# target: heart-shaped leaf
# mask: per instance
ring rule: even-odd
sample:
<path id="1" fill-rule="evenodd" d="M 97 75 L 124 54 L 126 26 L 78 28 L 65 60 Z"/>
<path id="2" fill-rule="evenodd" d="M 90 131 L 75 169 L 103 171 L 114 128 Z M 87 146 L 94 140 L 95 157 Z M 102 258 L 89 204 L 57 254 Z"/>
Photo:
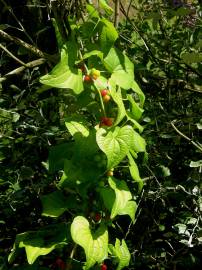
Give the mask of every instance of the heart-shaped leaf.
<path id="1" fill-rule="evenodd" d="M 77 58 L 77 47 L 75 42 L 73 41 L 69 41 L 63 47 L 61 51 L 61 59 L 59 63 L 54 67 L 50 73 L 41 77 L 40 80 L 41 83 L 52 87 L 61 88 L 66 88 L 71 89 L 77 94 L 81 93 L 83 90 L 82 72 L 80 69 L 76 69 L 74 66 L 75 62 Z"/>
<path id="2" fill-rule="evenodd" d="M 107 168 L 110 169 L 114 167 L 120 163 L 127 154 L 129 150 L 129 147 L 133 144 L 134 136 L 134 132 L 132 127 L 130 126 L 125 126 L 121 128 L 120 127 L 116 127 L 112 129 L 107 132 L 105 129 L 101 128 L 97 131 L 96 138 L 97 143 L 100 149 L 106 154 L 108 161 Z"/>
<path id="3" fill-rule="evenodd" d="M 111 80 L 115 82 L 115 84 L 125 89 L 127 89 L 131 88 L 134 80 L 134 66 L 127 56 L 115 48 L 111 48 L 109 52 L 105 58 L 104 59 L 103 63 L 108 71 L 112 73 L 111 78 Z"/>
<path id="4" fill-rule="evenodd" d="M 86 261 L 84 269 L 86 270 L 90 268 L 97 262 L 97 263 L 101 263 L 103 260 L 107 258 L 108 252 L 108 231 L 107 231 L 105 226 L 101 225 L 98 229 L 98 230 L 93 233 L 91 231 L 90 226 L 88 221 L 85 217 L 79 216 L 77 216 L 73 221 L 71 225 L 71 235 L 74 242 L 81 246 L 84 249 L 86 257 Z"/>
<path id="5" fill-rule="evenodd" d="M 67 244 L 67 240 L 69 240 L 67 236 L 67 232 L 68 230 L 66 224 L 61 223 L 63 224 L 52 225 L 48 226 L 42 230 L 23 233 L 17 235 L 13 250 L 12 251 L 9 256 L 8 260 L 11 262 L 16 253 L 18 248 L 22 248 L 24 247 L 26 252 L 27 258 L 29 264 L 33 264 L 38 257 L 42 255 L 46 255 L 59 246 Z"/>
<path id="6" fill-rule="evenodd" d="M 136 202 L 134 201 L 132 201 L 132 195 L 128 188 L 128 187 L 125 181 L 121 181 L 114 178 L 115 177 L 110 177 L 108 181 L 110 186 L 114 191 L 115 193 L 115 200 L 112 207 L 111 212 L 111 216 L 112 220 L 116 215 L 129 215 L 131 218 L 134 223 L 135 218 L 135 214 L 137 207 Z"/>
<path id="7" fill-rule="evenodd" d="M 117 262 L 118 260 L 118 265 L 116 269 L 116 270 L 120 270 L 129 265 L 130 260 L 131 256 L 127 246 L 124 239 L 122 239 L 122 244 L 119 239 L 116 239 L 115 246 L 114 246 L 111 244 L 109 244 L 109 250 L 113 257 L 114 256 L 116 260 Z"/>

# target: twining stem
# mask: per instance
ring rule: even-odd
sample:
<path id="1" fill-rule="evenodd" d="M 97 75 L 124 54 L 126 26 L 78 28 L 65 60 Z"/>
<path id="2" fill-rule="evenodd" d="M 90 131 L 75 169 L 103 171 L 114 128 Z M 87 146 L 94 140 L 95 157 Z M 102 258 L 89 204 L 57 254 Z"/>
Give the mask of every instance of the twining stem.
<path id="1" fill-rule="evenodd" d="M 106 113 L 104 104 L 101 93 L 99 89 L 96 88 L 98 87 L 95 87 L 99 95 L 100 102 L 101 106 L 101 110 L 102 110 L 104 116 L 106 117 Z"/>

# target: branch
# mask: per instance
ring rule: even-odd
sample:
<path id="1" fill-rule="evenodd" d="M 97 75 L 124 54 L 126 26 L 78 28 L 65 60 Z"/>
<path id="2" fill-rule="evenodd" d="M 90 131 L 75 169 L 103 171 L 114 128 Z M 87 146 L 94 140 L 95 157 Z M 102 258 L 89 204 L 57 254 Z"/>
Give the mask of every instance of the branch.
<path id="1" fill-rule="evenodd" d="M 16 61 L 22 65 L 25 66 L 27 65 L 13 54 L 5 47 L 0 43 L 0 48 L 6 52 L 6 53 Z"/>
<path id="2" fill-rule="evenodd" d="M 202 148 L 198 143 L 194 142 L 191 138 L 187 137 L 187 136 L 177 129 L 177 127 L 173 124 L 177 121 L 175 120 L 174 119 L 171 123 L 171 125 L 178 134 L 185 139 L 191 143 L 202 152 Z"/>
<path id="3" fill-rule="evenodd" d="M 42 58 L 35 60 L 25 64 L 26 65 L 20 66 L 22 67 L 17 68 L 10 72 L 6 74 L 1 78 L 0 79 L 0 83 L 4 81 L 11 76 L 16 75 L 17 75 L 23 71 L 27 68 L 30 68 L 41 65 L 46 62 L 46 59 Z"/>
<path id="4" fill-rule="evenodd" d="M 115 14 L 114 21 L 114 25 L 117 29 L 119 22 L 119 14 L 120 4 L 120 0 L 115 0 Z"/>
<path id="5" fill-rule="evenodd" d="M 0 37 L 1 37 L 6 40 L 13 42 L 18 45 L 22 46 L 28 50 L 29 51 L 41 58 L 45 58 L 55 63 L 56 61 L 56 57 L 53 55 L 51 55 L 44 53 L 40 50 L 34 46 L 27 43 L 16 37 L 12 36 L 8 34 L 2 30 L 0 30 Z"/>
<path id="6" fill-rule="evenodd" d="M 34 43 L 32 39 L 25 29 L 21 22 L 20 21 L 16 16 L 11 7 L 7 5 L 7 3 L 3 0 L 0 1 L 4 4 L 4 5 L 6 9 L 10 12 L 21 28 L 22 30 L 30 41 L 33 43 Z"/>

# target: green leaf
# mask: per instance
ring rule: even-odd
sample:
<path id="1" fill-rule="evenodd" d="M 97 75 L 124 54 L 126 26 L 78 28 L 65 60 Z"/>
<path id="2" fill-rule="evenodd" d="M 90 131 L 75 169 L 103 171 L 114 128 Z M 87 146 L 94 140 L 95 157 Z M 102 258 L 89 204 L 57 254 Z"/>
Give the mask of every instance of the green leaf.
<path id="1" fill-rule="evenodd" d="M 202 160 L 197 160 L 199 161 L 191 161 L 189 165 L 189 166 L 194 168 L 201 167 L 202 167 Z"/>
<path id="2" fill-rule="evenodd" d="M 202 62 L 202 53 L 190 52 L 192 53 L 186 53 L 182 54 L 182 56 L 181 57 L 184 62 L 188 64 L 194 63 L 198 63 Z"/>
<path id="3" fill-rule="evenodd" d="M 128 99 L 131 105 L 131 114 L 133 115 L 134 119 L 138 121 L 141 117 L 143 112 L 144 112 L 144 110 L 140 108 L 138 104 L 137 104 L 132 96 L 133 95 L 127 95 L 127 99 Z"/>
<path id="4" fill-rule="evenodd" d="M 99 14 L 97 10 L 92 6 L 94 5 L 88 4 L 86 6 L 87 11 L 89 15 L 89 17 L 94 18 L 99 18 Z"/>
<path id="5" fill-rule="evenodd" d="M 138 153 L 139 152 L 145 152 L 146 150 L 146 143 L 143 137 L 139 136 L 141 135 L 135 131 L 133 131 L 133 143 L 131 145 L 131 150 L 132 150 Z"/>
<path id="6" fill-rule="evenodd" d="M 112 73 L 111 78 L 112 81 L 117 85 L 125 89 L 128 89 L 132 87 L 134 79 L 134 68 L 133 64 L 126 55 L 121 52 L 117 49 L 115 48 L 111 48 L 108 54 L 104 59 L 103 63 L 108 71 Z"/>
<path id="7" fill-rule="evenodd" d="M 119 124 L 123 119 L 126 115 L 125 107 L 123 101 L 121 91 L 121 89 L 120 86 L 116 92 L 115 88 L 112 88 L 110 92 L 112 98 L 117 105 L 118 106 L 118 110 L 117 117 L 114 123 L 114 126 Z"/>
<path id="8" fill-rule="evenodd" d="M 145 95 L 144 94 L 136 82 L 137 81 L 133 81 L 132 87 L 131 87 L 134 92 L 138 94 L 140 101 L 140 107 L 143 108 L 145 100 Z"/>
<path id="9" fill-rule="evenodd" d="M 115 41 L 117 40 L 118 36 L 118 34 L 114 26 L 111 22 L 104 18 L 102 18 L 99 22 L 99 28 L 102 28 L 98 31 L 100 32 L 99 37 L 100 47 L 101 45 L 102 50 L 104 53 L 108 53 L 109 49 L 113 46 Z"/>
<path id="10" fill-rule="evenodd" d="M 133 115 L 129 112 L 127 112 L 127 119 L 133 123 L 135 129 L 139 129 L 138 130 L 140 133 L 143 132 L 143 127 L 134 119 Z"/>
<path id="11" fill-rule="evenodd" d="M 74 143 L 72 142 L 67 142 L 69 143 L 65 143 L 54 146 L 53 145 L 50 149 L 48 160 L 48 163 L 49 171 L 52 173 L 63 169 L 64 167 L 64 163 L 65 159 L 69 159 L 72 157 L 73 151 L 73 147 Z"/>
<path id="12" fill-rule="evenodd" d="M 136 181 L 138 184 L 138 190 L 140 193 L 142 189 L 144 184 L 143 181 L 140 177 L 138 167 L 131 154 L 129 152 L 128 155 L 127 154 L 129 161 L 130 165 L 129 166 L 130 173 L 134 181 Z"/>
<path id="13" fill-rule="evenodd" d="M 63 39 L 58 28 L 56 21 L 53 17 L 51 20 L 54 28 L 55 29 L 55 33 L 57 42 L 57 44 L 60 51 L 63 45 Z"/>
<path id="14" fill-rule="evenodd" d="M 71 89 L 77 94 L 82 93 L 83 89 L 82 70 L 74 68 L 74 65 L 77 58 L 77 46 L 75 42 L 76 41 L 69 41 L 63 47 L 61 51 L 61 59 L 59 63 L 54 67 L 50 73 L 41 77 L 40 80 L 41 83 L 52 87 L 60 88 L 64 88 Z"/>
<path id="15" fill-rule="evenodd" d="M 73 116 L 66 118 L 65 124 L 68 130 L 72 136 L 76 135 L 77 133 L 81 133 L 84 137 L 88 137 L 89 135 L 89 131 L 87 127 L 86 129 L 87 124 L 88 124 L 86 120 L 82 117 L 78 115 L 73 115 Z"/>
<path id="16" fill-rule="evenodd" d="M 64 169 L 65 175 L 61 179 L 59 183 L 59 187 L 65 187 L 71 185 L 75 186 L 75 183 L 79 184 L 86 182 L 92 183 L 96 182 L 99 177 L 103 174 L 106 169 L 105 166 L 101 167 L 94 160 L 95 155 L 98 154 L 99 149 L 96 140 L 96 134 L 94 129 L 89 131 L 89 136 L 85 137 L 79 132 L 74 134 L 75 141 L 72 148 L 72 155 L 70 159 L 66 159 L 64 165 Z"/>
<path id="17" fill-rule="evenodd" d="M 103 52 L 102 52 L 98 50 L 93 50 L 84 54 L 81 61 L 83 61 L 83 59 L 87 59 L 91 57 L 92 56 L 96 56 L 100 58 L 102 61 L 103 57 Z"/>
<path id="18" fill-rule="evenodd" d="M 132 201 L 132 195 L 128 188 L 128 187 L 125 181 L 121 181 L 114 178 L 115 177 L 110 177 L 108 180 L 110 187 L 114 190 L 115 194 L 115 200 L 112 207 L 111 212 L 111 219 L 112 219 L 118 215 L 129 215 L 131 218 L 134 223 L 135 218 L 135 214 L 137 207 L 136 202 L 134 201 Z"/>
<path id="19" fill-rule="evenodd" d="M 112 188 L 107 187 L 103 187 L 99 189 L 100 194 L 106 208 L 111 212 L 113 205 L 115 201 L 115 194 L 114 190 L 110 189 Z"/>
<path id="20" fill-rule="evenodd" d="M 111 244 L 109 244 L 109 250 L 113 257 L 114 256 L 116 260 L 117 262 L 118 260 L 118 265 L 116 269 L 116 270 L 120 270 L 129 265 L 130 260 L 131 256 L 127 246 L 124 239 L 122 239 L 122 244 L 119 239 L 116 239 L 115 246 L 114 246 Z"/>
<path id="21" fill-rule="evenodd" d="M 56 248 L 62 245 L 66 245 L 67 244 L 67 240 L 69 240 L 67 234 L 67 228 L 66 224 L 59 224 L 55 225 L 52 225 L 48 226 L 42 230 L 38 231 L 32 231 L 19 234 L 16 236 L 16 240 L 14 245 L 13 250 L 10 254 L 8 260 L 10 262 L 17 251 L 18 248 L 22 248 L 24 247 L 26 252 L 27 258 L 29 264 L 33 264 L 38 257 L 42 255 L 46 255 Z"/>
<path id="22" fill-rule="evenodd" d="M 101 263 L 103 260 L 107 258 L 108 252 L 108 232 L 105 226 L 101 225 L 98 229 L 98 230 L 92 233 L 90 227 L 89 223 L 87 219 L 81 216 L 77 216 L 73 221 L 71 225 L 71 234 L 73 241 L 79 245 L 84 249 L 86 257 L 86 263 L 84 269 L 86 270 L 90 268 L 97 262 L 97 263 Z"/>
<path id="23" fill-rule="evenodd" d="M 110 169 L 114 167 L 120 163 L 124 158 L 127 154 L 131 145 L 133 145 L 134 136 L 134 132 L 132 127 L 130 126 L 125 126 L 121 128 L 120 127 L 116 127 L 112 129 L 107 132 L 105 129 L 101 128 L 97 131 L 96 138 L 97 143 L 100 149 L 106 154 L 108 161 L 107 168 Z"/>
<path id="24" fill-rule="evenodd" d="M 63 194 L 61 191 L 56 191 L 46 195 L 42 196 L 41 198 L 43 209 L 42 215 L 44 216 L 57 217 L 64 213 L 68 208 L 68 203 L 67 199 Z"/>
<path id="25" fill-rule="evenodd" d="M 113 14 L 113 12 L 114 12 L 112 8 L 108 5 L 106 0 L 99 0 L 99 2 L 98 2 L 100 7 L 105 11 L 108 16 L 109 14 L 109 16 Z"/>

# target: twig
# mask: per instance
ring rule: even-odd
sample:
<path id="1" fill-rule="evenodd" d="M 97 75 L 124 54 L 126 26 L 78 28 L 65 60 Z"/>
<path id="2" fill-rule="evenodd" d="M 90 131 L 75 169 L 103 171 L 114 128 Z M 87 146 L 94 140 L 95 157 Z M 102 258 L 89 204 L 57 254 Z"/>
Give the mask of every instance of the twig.
<path id="1" fill-rule="evenodd" d="M 9 77 L 15 75 L 17 75 L 23 71 L 25 70 L 23 69 L 30 68 L 41 65 L 46 62 L 46 59 L 42 58 L 39 59 L 35 60 L 25 64 L 25 65 L 22 66 L 13 70 L 6 74 L 1 78 L 0 79 L 0 83 L 4 81 Z"/>
<path id="2" fill-rule="evenodd" d="M 3 0 L 0 1 L 4 4 L 4 5 L 6 9 L 10 12 L 21 28 L 22 30 L 30 41 L 33 43 L 34 43 L 32 39 L 25 29 L 21 22 L 20 21 L 16 16 L 13 11 L 11 7 L 7 5 L 7 3 Z"/>
<path id="3" fill-rule="evenodd" d="M 27 65 L 13 54 L 5 47 L 0 43 L 0 48 L 6 52 L 6 53 L 16 61 L 22 65 L 25 66 Z"/>
<path id="4" fill-rule="evenodd" d="M 6 31 L 0 30 L 0 37 L 1 37 L 6 40 L 16 43 L 18 45 L 22 46 L 34 54 L 41 58 L 45 58 L 53 62 L 56 62 L 56 58 L 55 56 L 44 53 L 40 50 L 34 46 L 27 43 L 16 37 L 10 35 L 5 32 Z"/>
<path id="5" fill-rule="evenodd" d="M 161 186 L 161 185 L 157 178 L 153 172 L 149 167 L 150 166 L 145 165 L 145 167 L 149 170 L 153 177 L 156 181 L 159 186 L 160 188 Z M 151 177 L 151 176 L 150 175 L 150 177 Z"/>
<path id="6" fill-rule="evenodd" d="M 115 0 L 115 12 L 114 21 L 114 25 L 117 29 L 119 22 L 119 16 L 120 4 L 120 0 Z"/>
<path id="7" fill-rule="evenodd" d="M 155 63 L 157 63 L 157 59 L 156 58 L 153 54 L 151 50 L 147 44 L 147 41 L 145 39 L 134 24 L 133 23 L 127 14 L 121 2 L 120 1 L 121 11 L 126 18 L 129 22 L 134 30 L 140 37 L 142 40 L 144 44 L 146 49 L 150 54 Z"/>
<path id="8" fill-rule="evenodd" d="M 77 244 L 75 244 L 72 250 L 70 255 L 70 259 L 72 260 L 74 256 L 77 246 Z M 66 270 L 68 270 L 72 268 L 71 263 L 71 261 L 69 263 L 67 263 L 66 268 Z"/>
<path id="9" fill-rule="evenodd" d="M 202 152 L 202 148 L 199 144 L 195 142 L 190 138 L 188 137 L 179 130 L 177 128 L 174 124 L 176 121 L 177 120 L 173 120 L 171 123 L 171 125 L 176 132 L 182 137 L 191 143 Z"/>

